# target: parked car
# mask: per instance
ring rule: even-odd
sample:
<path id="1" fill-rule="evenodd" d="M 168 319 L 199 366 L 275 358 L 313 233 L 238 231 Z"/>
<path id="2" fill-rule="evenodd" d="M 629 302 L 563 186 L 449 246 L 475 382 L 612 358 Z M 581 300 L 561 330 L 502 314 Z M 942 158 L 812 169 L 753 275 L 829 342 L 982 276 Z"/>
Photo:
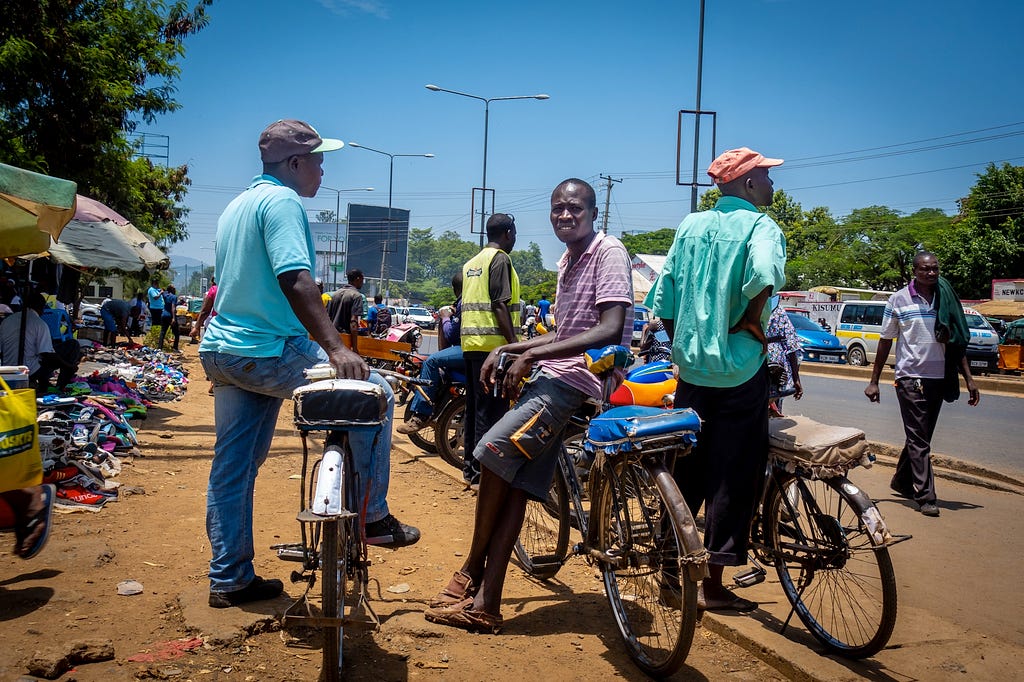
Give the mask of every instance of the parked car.
<path id="1" fill-rule="evenodd" d="M 436 321 L 433 315 L 426 308 L 420 307 L 410 307 L 407 311 L 405 320 L 416 324 L 423 329 L 434 329 L 436 326 Z"/>
<path id="2" fill-rule="evenodd" d="M 408 308 L 391 306 L 387 306 L 392 318 L 392 326 L 404 323 L 408 314 Z"/>
<path id="3" fill-rule="evenodd" d="M 801 361 L 808 361 L 841 364 L 846 364 L 847 351 L 840 340 L 834 335 L 827 332 L 819 325 L 811 320 L 804 314 L 787 312 L 788 317 L 794 326 L 799 343 L 800 349 L 799 354 Z"/>
<path id="4" fill-rule="evenodd" d="M 642 332 L 644 327 L 652 318 L 650 311 L 644 306 L 638 304 L 634 306 L 634 323 L 632 335 L 632 345 L 639 346 L 642 338 Z"/>
<path id="5" fill-rule="evenodd" d="M 965 354 L 972 372 L 985 373 L 996 372 L 998 367 L 998 354 L 999 336 L 984 317 L 974 309 L 964 306 L 963 310 L 970 330 L 971 338 Z"/>

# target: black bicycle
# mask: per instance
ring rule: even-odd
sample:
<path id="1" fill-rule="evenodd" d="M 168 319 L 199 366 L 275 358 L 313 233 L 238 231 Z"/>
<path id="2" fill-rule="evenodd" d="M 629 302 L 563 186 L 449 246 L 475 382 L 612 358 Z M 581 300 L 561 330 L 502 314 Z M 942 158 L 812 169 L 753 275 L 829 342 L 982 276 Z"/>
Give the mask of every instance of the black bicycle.
<path id="1" fill-rule="evenodd" d="M 303 443 L 303 459 L 300 483 L 300 507 L 297 516 L 301 529 L 301 543 L 274 545 L 280 559 L 301 562 L 302 569 L 291 574 L 292 583 L 306 583 L 305 591 L 285 612 L 281 625 L 322 629 L 322 678 L 328 682 L 342 679 L 344 626 L 357 623 L 377 627 L 380 623 L 368 600 L 369 564 L 365 539 L 364 516 L 367 495 L 354 463 L 348 435 L 354 430 L 378 428 L 386 416 L 387 402 L 382 388 L 371 382 L 333 379 L 317 381 L 294 391 L 294 421 Z M 326 432 L 323 454 L 311 464 L 307 438 L 313 432 Z M 333 376 L 333 367 L 319 365 L 305 372 L 309 379 L 325 379 Z M 320 572 L 322 585 L 318 612 L 309 599 Z"/>
<path id="2" fill-rule="evenodd" d="M 766 572 L 759 561 L 774 566 L 792 608 L 780 630 L 784 632 L 795 612 L 811 634 L 831 652 L 856 659 L 872 656 L 888 643 L 897 618 L 897 585 L 888 547 L 912 537 L 891 533 L 872 499 L 843 473 L 868 458 L 863 431 L 821 425 L 804 418 L 771 419 L 773 438 L 762 497 L 752 525 L 751 540 L 754 557 L 751 568 L 736 575 L 733 580 L 742 587 L 763 582 Z M 793 441 L 802 441 L 798 448 Z"/>
<path id="3" fill-rule="evenodd" d="M 701 423 L 693 410 L 669 410 L 637 406 L 611 408 L 594 416 L 585 410 L 572 418 L 563 436 L 558 458 L 558 468 L 546 500 L 530 502 L 515 549 L 516 561 L 531 575 L 544 581 L 553 577 L 571 556 L 582 556 L 600 568 L 615 622 L 631 658 L 645 673 L 660 678 L 676 672 L 688 656 L 696 622 L 697 582 L 707 575 L 707 556 L 690 513 L 671 473 L 676 458 L 690 452 Z M 630 352 L 619 345 L 609 352 L 616 356 L 616 366 L 623 367 Z M 570 529 L 578 529 L 581 541 L 569 548 Z M 610 386 L 606 379 L 605 406 Z"/>

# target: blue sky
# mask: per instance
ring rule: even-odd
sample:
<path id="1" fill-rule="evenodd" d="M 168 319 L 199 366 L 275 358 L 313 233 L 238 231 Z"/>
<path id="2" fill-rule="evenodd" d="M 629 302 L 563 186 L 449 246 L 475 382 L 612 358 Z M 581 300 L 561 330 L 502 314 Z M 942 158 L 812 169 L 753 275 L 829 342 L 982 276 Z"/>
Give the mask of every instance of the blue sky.
<path id="1" fill-rule="evenodd" d="M 306 119 L 323 134 L 398 154 L 434 153 L 434 159 L 395 159 L 394 206 L 411 210 L 413 226 L 456 231 L 470 238 L 470 190 L 482 181 L 484 103 L 424 88 L 426 83 L 487 97 L 548 93 L 551 99 L 491 103 L 487 185 L 496 190 L 496 210 L 516 214 L 521 246 L 537 241 L 551 268 L 563 249 L 552 235 L 546 212 L 550 190 L 563 178 L 577 176 L 598 183 L 601 174 L 624 179 L 611 191 L 610 232 L 675 227 L 690 208 L 690 189 L 675 185 L 677 110 L 695 108 L 699 1 L 555 3 L 527 0 L 511 3 L 380 0 L 217 0 L 208 27 L 188 40 L 176 97 L 183 108 L 139 130 L 170 136 L 169 162 L 190 165 L 189 240 L 170 251 L 210 262 L 217 215 L 260 169 L 256 141 L 265 124 L 282 117 Z M 717 151 L 744 145 L 788 161 L 771 176 L 805 208 L 828 206 L 839 217 L 858 207 L 883 204 L 907 213 L 929 206 L 952 212 L 988 162 L 1024 163 L 1024 52 L 1020 49 L 1024 2 L 998 0 L 980 5 L 949 0 L 865 0 L 855 3 L 808 0 L 706 0 L 702 109 L 718 111 Z M 348 147 L 325 156 L 323 185 L 336 188 L 375 187 L 376 191 L 341 195 L 347 201 L 387 206 L 388 157 Z M 335 193 L 305 201 L 309 209 L 334 209 Z M 692 134 L 684 137 L 683 169 L 692 166 Z"/>

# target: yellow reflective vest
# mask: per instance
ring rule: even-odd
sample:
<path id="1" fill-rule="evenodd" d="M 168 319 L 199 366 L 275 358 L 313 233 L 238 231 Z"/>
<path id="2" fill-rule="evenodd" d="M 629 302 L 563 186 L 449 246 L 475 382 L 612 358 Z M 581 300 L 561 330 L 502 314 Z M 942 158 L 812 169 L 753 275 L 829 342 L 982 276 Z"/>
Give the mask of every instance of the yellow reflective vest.
<path id="1" fill-rule="evenodd" d="M 508 342 L 501 332 L 496 315 L 492 309 L 489 288 L 489 274 L 491 262 L 500 250 L 492 247 L 486 247 L 463 266 L 463 296 L 461 342 L 463 351 L 489 351 Z M 518 320 L 520 291 L 518 275 L 510 262 L 511 276 L 511 299 L 508 306 L 513 320 Z"/>

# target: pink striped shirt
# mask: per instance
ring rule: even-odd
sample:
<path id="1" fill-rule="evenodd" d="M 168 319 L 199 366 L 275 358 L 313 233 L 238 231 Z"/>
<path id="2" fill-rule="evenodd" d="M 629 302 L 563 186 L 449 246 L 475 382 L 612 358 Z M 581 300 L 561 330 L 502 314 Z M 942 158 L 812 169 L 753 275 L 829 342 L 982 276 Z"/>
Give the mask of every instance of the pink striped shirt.
<path id="1" fill-rule="evenodd" d="M 579 334 L 596 326 L 599 320 L 598 304 L 620 302 L 627 305 L 620 343 L 628 348 L 631 342 L 634 316 L 631 266 L 627 250 L 617 238 L 598 232 L 580 259 L 569 268 L 568 252 L 564 253 L 558 264 L 558 277 L 555 313 L 557 325 L 556 340 L 559 341 Z M 540 361 L 540 366 L 558 379 L 588 395 L 600 399 L 602 390 L 600 380 L 588 370 L 581 354 L 573 357 Z"/>

